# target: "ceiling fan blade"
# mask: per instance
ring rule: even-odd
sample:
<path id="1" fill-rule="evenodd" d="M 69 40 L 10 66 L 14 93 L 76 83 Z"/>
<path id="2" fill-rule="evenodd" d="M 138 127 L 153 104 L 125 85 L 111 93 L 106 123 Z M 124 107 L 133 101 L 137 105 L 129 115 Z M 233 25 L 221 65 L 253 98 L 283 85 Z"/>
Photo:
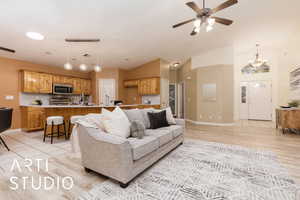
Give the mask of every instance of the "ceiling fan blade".
<path id="1" fill-rule="evenodd" d="M 176 28 L 185 24 L 192 22 L 196 20 L 194 17 L 193 19 L 187 20 L 183 22 L 179 23 L 175 25 L 173 25 L 173 28 Z"/>
<path id="2" fill-rule="evenodd" d="M 66 38 L 65 41 L 68 42 L 100 42 L 100 39 L 96 38 L 97 39 L 91 38 L 93 39 L 84 39 L 70 38 Z"/>
<path id="3" fill-rule="evenodd" d="M 11 53 L 15 53 L 15 50 L 6 48 L 4 47 L 0 47 L 0 50 L 6 51 Z"/>
<path id="4" fill-rule="evenodd" d="M 185 4 L 190 7 L 192 9 L 198 14 L 201 14 L 202 10 L 203 9 L 201 9 L 193 2 L 189 2 Z"/>
<path id="5" fill-rule="evenodd" d="M 216 22 L 224 25 L 230 25 L 234 22 L 233 21 L 228 19 L 216 17 L 212 17 L 210 18 L 214 18 Z"/>
<path id="6" fill-rule="evenodd" d="M 229 0 L 225 2 L 217 7 L 213 9 L 212 8 L 212 13 L 215 13 L 219 11 L 229 7 L 239 2 L 237 1 L 239 0 Z"/>

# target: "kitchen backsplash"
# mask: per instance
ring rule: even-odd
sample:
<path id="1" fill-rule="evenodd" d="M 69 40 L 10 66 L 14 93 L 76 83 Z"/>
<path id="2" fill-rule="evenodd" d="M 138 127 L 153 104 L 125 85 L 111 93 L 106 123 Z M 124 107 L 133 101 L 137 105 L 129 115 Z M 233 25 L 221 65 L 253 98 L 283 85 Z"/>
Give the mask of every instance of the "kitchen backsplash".
<path id="1" fill-rule="evenodd" d="M 20 96 L 20 105 L 31 105 L 32 103 L 32 101 L 37 100 L 41 100 L 43 105 L 49 105 L 49 100 L 51 96 L 52 95 L 46 94 L 34 94 L 24 93 L 20 93 L 19 98 Z"/>
<path id="2" fill-rule="evenodd" d="M 146 96 L 142 96 L 142 102 L 143 104 L 147 104 L 148 101 L 151 101 L 150 105 L 151 103 L 152 105 L 156 104 L 160 104 L 160 95 L 148 95 Z"/>

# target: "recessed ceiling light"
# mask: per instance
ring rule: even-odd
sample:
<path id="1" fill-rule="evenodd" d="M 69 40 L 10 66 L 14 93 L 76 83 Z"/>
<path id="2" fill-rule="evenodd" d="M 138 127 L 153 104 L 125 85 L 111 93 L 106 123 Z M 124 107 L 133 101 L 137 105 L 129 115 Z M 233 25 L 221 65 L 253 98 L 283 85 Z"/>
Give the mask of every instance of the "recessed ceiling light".
<path id="1" fill-rule="evenodd" d="M 80 66 L 80 70 L 84 71 L 87 70 L 87 66 L 85 64 L 81 64 Z"/>
<path id="2" fill-rule="evenodd" d="M 44 38 L 45 37 L 41 34 L 36 32 L 27 32 L 26 35 L 28 37 L 31 39 L 36 40 L 43 40 Z"/>

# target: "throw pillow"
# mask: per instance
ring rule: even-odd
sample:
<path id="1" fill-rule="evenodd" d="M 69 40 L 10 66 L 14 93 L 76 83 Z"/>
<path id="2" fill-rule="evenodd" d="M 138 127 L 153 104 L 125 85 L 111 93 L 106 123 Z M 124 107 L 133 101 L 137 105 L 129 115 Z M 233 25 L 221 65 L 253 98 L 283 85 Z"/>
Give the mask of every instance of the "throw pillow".
<path id="1" fill-rule="evenodd" d="M 130 135 L 130 124 L 128 125 L 124 119 L 125 118 L 121 117 L 119 118 L 115 118 L 103 121 L 103 124 L 107 133 L 124 138 L 128 138 Z"/>
<path id="2" fill-rule="evenodd" d="M 160 112 L 148 112 L 148 115 L 150 123 L 150 129 L 155 129 L 163 127 L 165 127 L 169 126 L 166 116 L 166 110 L 164 110 Z"/>
<path id="3" fill-rule="evenodd" d="M 103 115 L 109 120 L 104 120 L 103 123 L 107 121 L 110 121 L 106 123 L 106 125 L 104 123 L 105 131 L 109 133 L 113 132 L 111 129 L 111 127 L 107 125 L 108 124 L 112 123 L 114 121 L 116 122 L 115 126 L 119 126 L 120 125 L 120 121 L 122 121 L 121 127 L 123 128 L 123 132 L 125 133 L 120 135 L 124 135 L 128 137 L 129 137 L 130 133 L 130 125 L 131 125 L 126 115 L 121 108 L 117 107 L 116 107 L 113 112 L 111 112 L 108 110 L 104 108 L 102 108 L 102 111 Z M 119 129 L 119 127 L 116 127 L 116 129 Z M 121 134 L 116 134 L 119 135 Z"/>
<path id="4" fill-rule="evenodd" d="M 85 119 L 91 123 L 92 123 L 96 126 L 103 131 L 105 131 L 105 126 L 104 128 L 103 122 L 104 120 L 108 120 L 109 118 L 108 119 L 105 115 L 101 114 L 97 114 L 91 113 L 87 115 L 83 118 Z"/>
<path id="5" fill-rule="evenodd" d="M 148 109 L 143 109 L 141 110 L 143 117 L 143 122 L 145 126 L 146 129 L 149 129 L 150 127 L 150 123 L 148 115 L 148 112 L 153 112 L 154 109 L 152 108 L 146 108 Z"/>
<path id="6" fill-rule="evenodd" d="M 142 139 L 145 135 L 145 128 L 144 124 L 140 121 L 138 120 L 134 120 L 136 121 L 132 121 L 130 129 L 131 135 L 131 137 L 138 138 L 138 139 Z"/>
<path id="7" fill-rule="evenodd" d="M 144 123 L 142 111 L 139 109 L 130 109 L 128 110 L 124 110 L 124 112 L 128 118 L 131 123 L 134 121 L 138 120 L 144 124 L 145 127 L 145 124 Z"/>
<path id="8" fill-rule="evenodd" d="M 166 117 L 169 125 L 175 125 L 176 123 L 175 119 L 174 118 L 170 107 L 168 107 L 166 108 L 161 110 L 157 109 L 153 110 L 156 112 L 159 112 L 163 110 L 167 111 L 166 112 Z"/>

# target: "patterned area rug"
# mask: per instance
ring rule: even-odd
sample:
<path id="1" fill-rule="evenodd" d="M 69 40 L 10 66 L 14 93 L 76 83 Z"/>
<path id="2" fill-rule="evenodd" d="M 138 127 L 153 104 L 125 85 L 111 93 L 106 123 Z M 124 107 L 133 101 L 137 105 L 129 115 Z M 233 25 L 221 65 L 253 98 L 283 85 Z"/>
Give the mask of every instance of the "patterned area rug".
<path id="1" fill-rule="evenodd" d="M 241 147 L 222 144 L 189 140 L 168 155 L 148 170 L 138 177 L 125 189 L 120 188 L 118 184 L 109 180 L 103 183 L 96 185 L 88 192 L 82 194 L 79 198 L 81 200 L 203 200 L 298 200 L 300 189 L 290 177 L 285 169 L 281 167 L 273 153 L 257 151 Z"/>

